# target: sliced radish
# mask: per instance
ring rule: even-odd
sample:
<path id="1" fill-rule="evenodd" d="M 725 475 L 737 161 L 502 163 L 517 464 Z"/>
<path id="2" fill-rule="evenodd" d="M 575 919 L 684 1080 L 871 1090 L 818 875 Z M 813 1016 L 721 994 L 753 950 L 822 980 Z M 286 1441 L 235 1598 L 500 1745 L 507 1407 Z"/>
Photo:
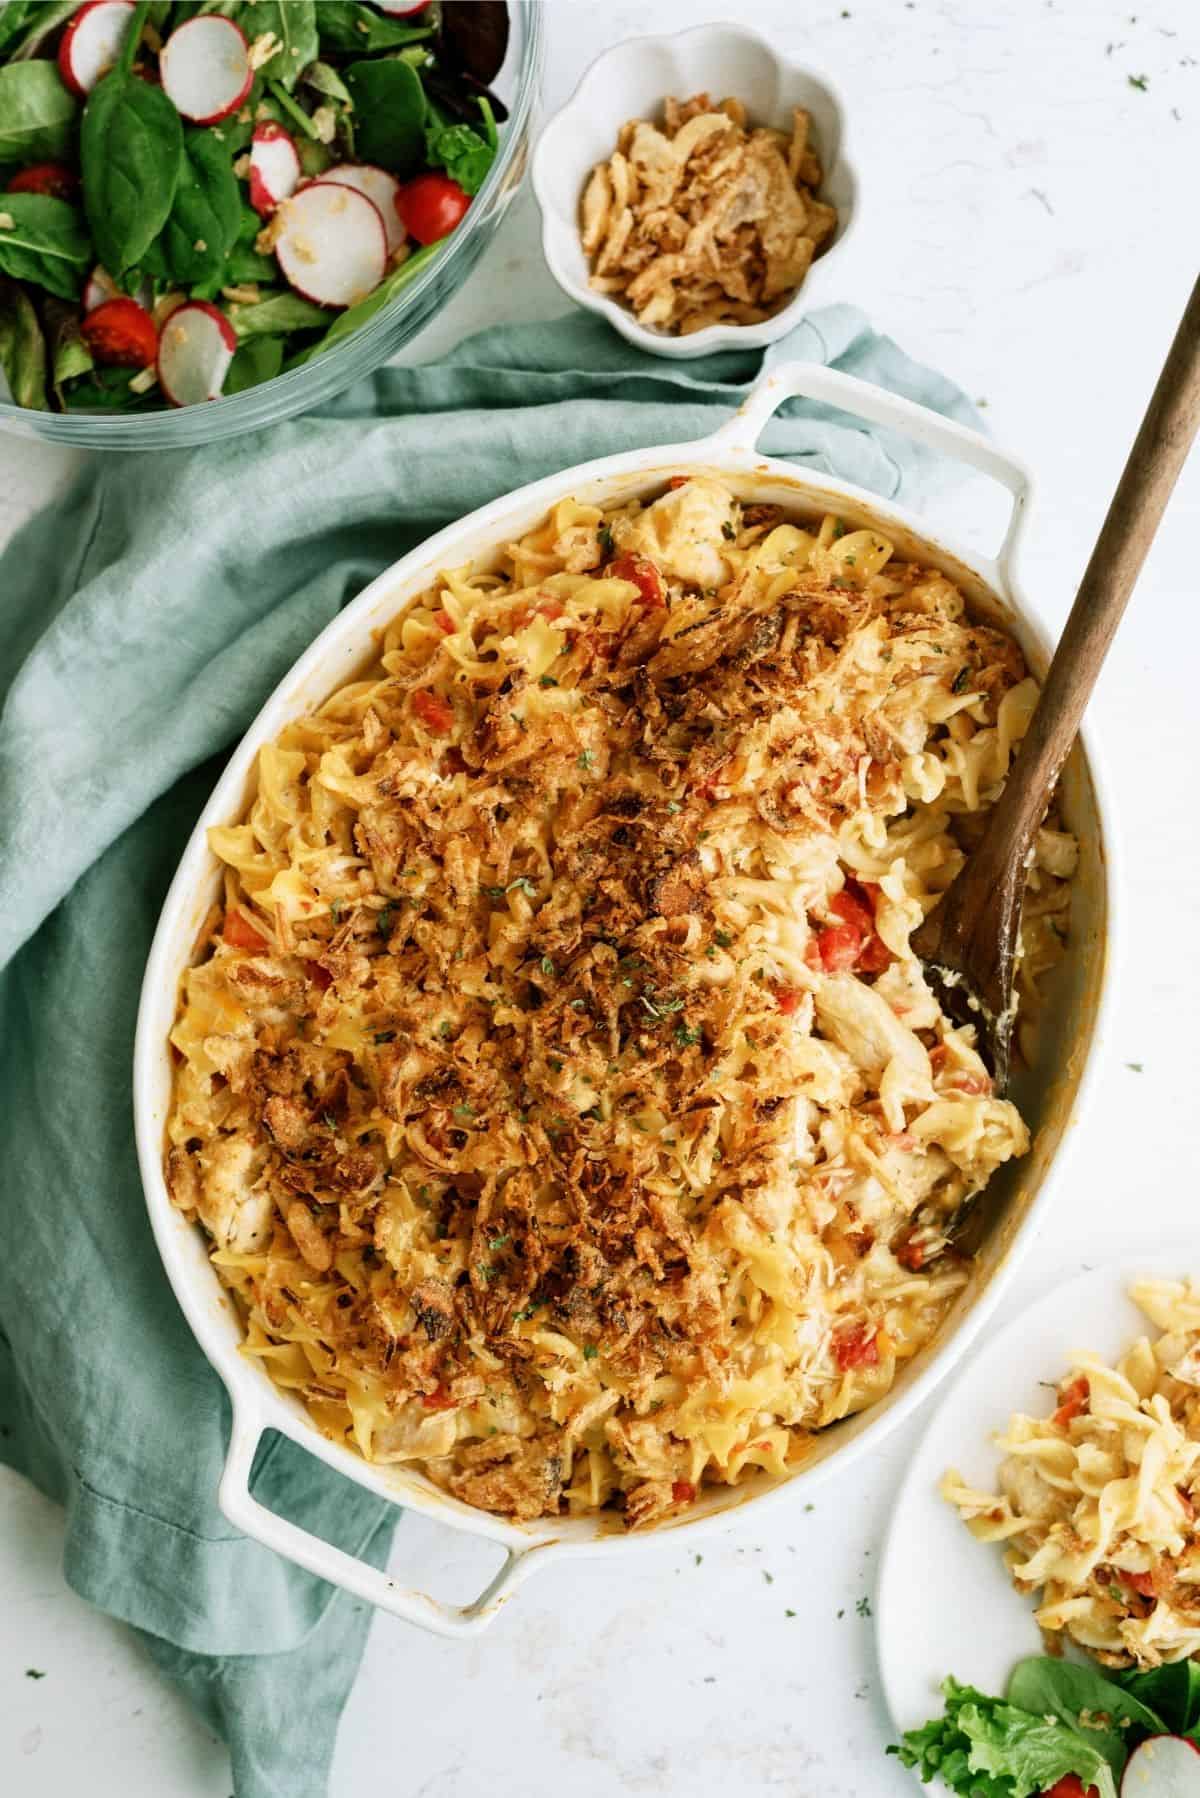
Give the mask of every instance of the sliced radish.
<path id="1" fill-rule="evenodd" d="M 330 168 L 322 173 L 319 180 L 346 186 L 364 194 L 378 209 L 385 228 L 387 253 L 390 258 L 405 241 L 406 234 L 396 209 L 396 198 L 401 184 L 390 172 L 376 165 L 364 163 L 343 163 Z"/>
<path id="2" fill-rule="evenodd" d="M 58 67 L 64 83 L 78 98 L 84 98 L 116 62 L 136 9 L 133 0 L 86 0 L 67 24 L 58 48 Z"/>
<path id="3" fill-rule="evenodd" d="M 431 0 L 375 0 L 379 10 L 389 16 L 400 17 L 414 16 L 426 10 Z"/>
<path id="4" fill-rule="evenodd" d="M 334 307 L 347 307 L 371 292 L 381 282 L 387 266 L 387 233 L 378 208 L 364 193 L 340 183 L 319 180 L 300 189 L 279 208 L 275 252 L 286 279 L 295 290 L 318 304 Z"/>
<path id="5" fill-rule="evenodd" d="M 1200 1750 L 1188 1739 L 1173 1735 L 1150 1737 L 1138 1746 L 1130 1756 L 1121 1779 L 1121 1798 L 1200 1798 Z"/>
<path id="6" fill-rule="evenodd" d="M 233 21 L 219 14 L 206 14 L 189 19 L 172 32 L 161 52 L 159 65 L 162 87 L 181 115 L 201 125 L 215 124 L 233 112 L 249 94 L 253 78 L 246 35 Z"/>
<path id="7" fill-rule="evenodd" d="M 276 122 L 268 121 L 256 126 L 251 140 L 249 187 L 250 203 L 261 216 L 270 216 L 282 201 L 290 197 L 295 190 L 301 175 L 300 157 L 295 142 L 288 132 Z"/>
<path id="8" fill-rule="evenodd" d="M 238 342 L 232 326 L 214 305 L 204 301 L 190 301 L 174 309 L 161 331 L 157 368 L 160 385 L 172 405 L 183 406 L 218 399 Z"/>
<path id="9" fill-rule="evenodd" d="M 110 300 L 123 296 L 124 290 L 118 287 L 109 273 L 102 265 L 96 264 L 83 288 L 82 301 L 83 312 L 87 313 Z M 132 297 L 146 310 L 152 309 L 154 302 L 153 284 L 147 279 L 139 283 Z"/>

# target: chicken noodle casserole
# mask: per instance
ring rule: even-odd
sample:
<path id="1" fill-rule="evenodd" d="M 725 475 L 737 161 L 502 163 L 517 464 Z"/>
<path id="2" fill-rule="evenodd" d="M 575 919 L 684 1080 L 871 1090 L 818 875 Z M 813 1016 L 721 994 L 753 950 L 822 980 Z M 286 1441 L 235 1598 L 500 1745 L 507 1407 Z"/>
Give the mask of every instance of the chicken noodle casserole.
<path id="1" fill-rule="evenodd" d="M 520 1518 L 614 1506 L 639 1525 L 689 1504 L 702 1484 L 794 1469 L 819 1429 L 886 1394 L 899 1364 L 927 1342 L 967 1273 L 948 1240 L 965 1201 L 1029 1141 L 1017 1109 L 993 1095 L 970 1030 L 952 1028 L 925 985 L 908 936 L 953 876 L 1026 726 L 1037 692 L 1010 637 L 972 622 L 947 577 L 894 559 L 887 540 L 827 517 L 811 530 L 700 476 L 613 511 L 567 499 L 487 571 L 450 569 L 384 632 L 380 663 L 259 752 L 257 796 L 243 822 L 210 832 L 225 886 L 181 995 L 168 1173 L 174 1203 L 201 1221 L 246 1321 L 246 1349 L 306 1402 L 319 1427 L 376 1462 L 414 1462 L 464 1502 Z M 1029 878 L 1020 982 L 1027 1001 L 1060 948 L 1075 845 L 1049 826 Z"/>
<path id="2" fill-rule="evenodd" d="M 837 223 L 836 210 L 816 197 L 823 171 L 811 138 L 810 115 L 794 108 L 791 132 L 747 128 L 745 107 L 733 98 L 711 107 L 707 93 L 683 102 L 666 99 L 662 129 L 645 120 L 630 120 L 622 127 L 613 156 L 593 170 L 582 199 L 582 243 L 592 265 L 591 288 L 612 295 L 633 310 L 641 324 L 685 335 L 718 323 L 747 324 L 767 319 L 790 301 Z"/>
<path id="3" fill-rule="evenodd" d="M 1005 1543 L 1004 1561 L 1019 1592 L 1041 1591 L 1037 1622 L 1058 1643 L 1065 1634 L 1109 1667 L 1150 1667 L 1200 1654 L 1200 1389 L 1200 1286 L 1147 1280 L 1133 1287 L 1131 1297 L 1162 1334 L 1137 1340 L 1114 1368 L 1089 1353 L 1074 1356 L 1051 1417 L 1014 1416 L 998 1443 L 1006 1451 L 996 1495 L 975 1491 L 950 1469 L 941 1489 L 980 1540 Z"/>

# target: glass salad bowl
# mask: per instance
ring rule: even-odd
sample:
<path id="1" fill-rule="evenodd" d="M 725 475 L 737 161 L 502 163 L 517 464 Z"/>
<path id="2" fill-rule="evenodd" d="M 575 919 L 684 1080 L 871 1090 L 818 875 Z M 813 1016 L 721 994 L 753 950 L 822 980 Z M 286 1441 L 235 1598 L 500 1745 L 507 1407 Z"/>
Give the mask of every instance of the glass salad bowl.
<path id="1" fill-rule="evenodd" d="M 459 289 L 492 239 L 524 176 L 543 60 L 544 14 L 538 0 L 509 0 L 510 36 L 505 63 L 493 86 L 509 108 L 495 161 L 461 223 L 423 269 L 375 317 L 303 365 L 241 393 L 203 404 L 121 415 L 70 414 L 35 411 L 0 402 L 0 432 L 41 439 L 88 449 L 161 450 L 202 445 L 274 424 L 316 407 L 385 363 L 416 336 Z"/>

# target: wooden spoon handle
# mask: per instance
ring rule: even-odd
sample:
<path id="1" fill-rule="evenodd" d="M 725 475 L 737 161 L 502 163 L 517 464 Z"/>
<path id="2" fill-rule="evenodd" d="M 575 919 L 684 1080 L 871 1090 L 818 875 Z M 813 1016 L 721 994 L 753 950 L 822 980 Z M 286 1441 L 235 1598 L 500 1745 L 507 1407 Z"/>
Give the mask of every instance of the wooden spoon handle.
<path id="1" fill-rule="evenodd" d="M 972 863 L 978 870 L 978 893 L 999 881 L 1018 844 L 1020 862 L 1044 814 L 1049 792 L 1069 751 L 1102 664 L 1200 424 L 1200 284 L 1197 280 L 1103 525 L 1054 656 L 1039 702 Z"/>

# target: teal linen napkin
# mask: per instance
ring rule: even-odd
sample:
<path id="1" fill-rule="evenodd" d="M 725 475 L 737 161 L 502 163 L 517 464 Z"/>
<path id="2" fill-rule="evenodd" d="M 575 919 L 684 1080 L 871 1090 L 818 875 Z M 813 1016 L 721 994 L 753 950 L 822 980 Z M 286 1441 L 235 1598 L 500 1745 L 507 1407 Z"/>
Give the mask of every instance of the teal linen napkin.
<path id="1" fill-rule="evenodd" d="M 161 1270 L 144 1211 L 131 1134 L 130 1061 L 138 984 L 159 907 L 183 843 L 225 756 L 276 683 L 315 634 L 381 569 L 447 522 L 532 479 L 598 455 L 703 435 L 720 423 L 764 365 L 800 356 L 843 368 L 970 423 L 976 416 L 961 392 L 872 332 L 856 311 L 840 306 L 816 313 L 773 349 L 674 364 L 638 353 L 588 316 L 482 333 L 435 366 L 384 370 L 314 415 L 198 452 L 95 459 L 66 499 L 21 531 L 0 561 L 0 1087 L 0 1456 L 66 1507 L 65 1575 L 82 1597 L 145 1633 L 155 1655 L 231 1745 L 237 1798 L 322 1798 L 338 1721 L 370 1623 L 367 1609 L 237 1534 L 214 1501 L 228 1430 L 228 1401 L 192 1338 Z M 919 506 L 946 473 L 924 450 L 816 406 L 792 403 L 767 429 L 766 448 Z M 279 1437 L 261 1447 L 252 1483 L 259 1500 L 355 1554 L 382 1565 L 397 1512 Z"/>

